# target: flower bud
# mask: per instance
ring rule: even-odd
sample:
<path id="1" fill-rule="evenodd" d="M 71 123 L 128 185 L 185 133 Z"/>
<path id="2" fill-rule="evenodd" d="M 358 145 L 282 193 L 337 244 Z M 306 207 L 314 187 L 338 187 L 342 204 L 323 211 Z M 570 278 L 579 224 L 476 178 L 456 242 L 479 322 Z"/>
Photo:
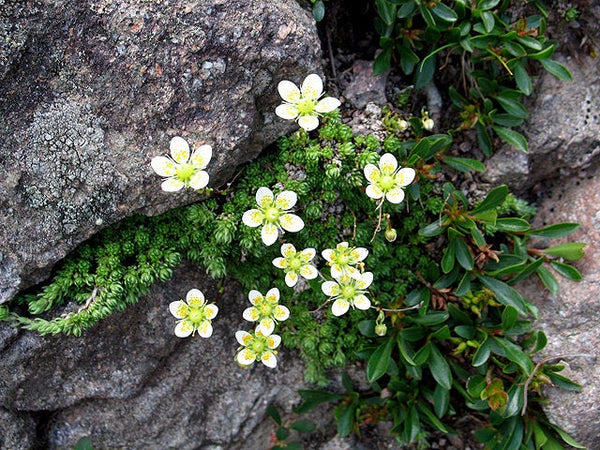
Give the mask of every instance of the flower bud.
<path id="1" fill-rule="evenodd" d="M 387 241 L 389 242 L 393 242 L 395 241 L 397 237 L 397 233 L 396 229 L 392 228 L 387 228 L 385 231 L 384 235 Z"/>
<path id="2" fill-rule="evenodd" d="M 422 125 L 425 130 L 430 131 L 433 129 L 434 125 L 434 121 L 431 119 L 427 117 L 427 118 L 422 119 Z"/>
<path id="3" fill-rule="evenodd" d="M 380 323 L 375 326 L 375 333 L 379 336 L 385 336 L 387 332 L 387 327 L 384 323 Z"/>

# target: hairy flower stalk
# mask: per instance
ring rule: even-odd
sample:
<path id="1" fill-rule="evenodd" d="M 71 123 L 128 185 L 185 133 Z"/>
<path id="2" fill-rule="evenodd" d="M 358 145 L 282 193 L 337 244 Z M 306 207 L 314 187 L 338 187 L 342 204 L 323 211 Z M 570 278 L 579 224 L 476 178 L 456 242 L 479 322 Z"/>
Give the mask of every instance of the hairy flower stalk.
<path id="1" fill-rule="evenodd" d="M 284 102 L 276 108 L 276 114 L 283 119 L 293 120 L 297 120 L 300 127 L 308 131 L 316 129 L 319 124 L 319 115 L 331 112 L 338 108 L 342 104 L 338 99 L 331 97 L 320 98 L 323 94 L 323 83 L 320 77 L 316 74 L 311 74 L 306 77 L 300 89 L 291 81 L 283 80 L 278 85 L 278 91 Z"/>
<path id="2" fill-rule="evenodd" d="M 170 143 L 170 157 L 160 156 L 154 157 L 151 162 L 151 166 L 156 173 L 161 176 L 166 178 L 161 185 L 162 190 L 169 192 L 173 192 L 178 191 L 185 187 L 189 187 L 196 190 L 202 189 L 208 185 L 209 179 L 209 174 L 204 170 L 207 166 L 212 156 L 212 147 L 209 145 L 203 145 L 190 154 L 190 148 L 187 142 L 181 137 L 173 137 Z"/>
<path id="3" fill-rule="evenodd" d="M 199 289 L 192 289 L 187 293 L 185 301 L 179 300 L 170 303 L 169 308 L 170 312 L 175 318 L 179 319 L 175 328 L 175 335 L 182 338 L 192 335 L 197 331 L 200 336 L 206 338 L 210 337 L 213 332 L 211 321 L 215 318 L 218 312 L 218 307 L 214 304 L 207 304 L 203 294 Z"/>
<path id="4" fill-rule="evenodd" d="M 256 200 L 258 205 L 258 209 L 252 209 L 245 212 L 242 217 L 243 223 L 250 227 L 258 227 L 262 225 L 261 234 L 261 238 L 264 244 L 268 246 L 272 245 L 277 239 L 280 232 L 286 231 L 293 232 L 298 232 L 304 228 L 304 223 L 301 218 L 288 212 L 297 203 L 297 195 L 291 191 L 283 191 L 274 198 L 273 192 L 269 189 L 265 187 L 260 187 L 256 194 Z"/>

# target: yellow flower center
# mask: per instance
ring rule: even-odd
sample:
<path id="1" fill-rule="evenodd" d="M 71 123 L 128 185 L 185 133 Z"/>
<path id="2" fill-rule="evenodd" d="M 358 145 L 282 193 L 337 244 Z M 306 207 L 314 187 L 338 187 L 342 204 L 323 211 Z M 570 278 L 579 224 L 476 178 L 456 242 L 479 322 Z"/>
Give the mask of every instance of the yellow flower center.
<path id="1" fill-rule="evenodd" d="M 195 324 L 199 324 L 205 320 L 205 315 L 204 308 L 190 308 L 190 311 L 188 317 L 187 317 L 189 321 Z"/>
<path id="2" fill-rule="evenodd" d="M 302 98 L 297 102 L 296 107 L 298 111 L 299 115 L 309 115 L 313 113 L 314 113 L 314 109 L 316 105 L 316 101 L 306 98 Z"/>
<path id="3" fill-rule="evenodd" d="M 350 300 L 354 298 L 356 293 L 356 289 L 355 287 L 350 285 L 347 285 L 342 288 L 341 293 L 342 297 L 346 299 L 346 300 Z"/>
<path id="4" fill-rule="evenodd" d="M 288 266 L 290 270 L 296 272 L 303 266 L 303 262 L 299 254 L 296 254 L 290 258 L 288 262 Z"/>
<path id="5" fill-rule="evenodd" d="M 251 351 L 257 355 L 261 355 L 264 351 L 268 349 L 267 339 L 263 336 L 256 335 L 252 340 L 249 345 L 248 347 Z"/>
<path id="6" fill-rule="evenodd" d="M 276 207 L 272 206 L 267 208 L 264 212 L 264 216 L 267 222 L 272 223 L 276 223 L 281 215 L 281 211 Z"/>
<path id="7" fill-rule="evenodd" d="M 384 191 L 388 191 L 394 187 L 395 183 L 395 179 L 393 176 L 389 175 L 385 175 L 379 180 L 379 184 L 380 188 Z"/>
<path id="8" fill-rule="evenodd" d="M 184 163 L 177 166 L 176 171 L 176 176 L 180 181 L 185 182 L 189 182 L 192 177 L 196 172 L 196 168 L 192 164 L 188 163 Z"/>
<path id="9" fill-rule="evenodd" d="M 347 251 L 343 251 L 339 253 L 335 257 L 334 261 L 340 266 L 346 266 L 349 262 L 350 264 L 351 258 L 350 253 Z"/>

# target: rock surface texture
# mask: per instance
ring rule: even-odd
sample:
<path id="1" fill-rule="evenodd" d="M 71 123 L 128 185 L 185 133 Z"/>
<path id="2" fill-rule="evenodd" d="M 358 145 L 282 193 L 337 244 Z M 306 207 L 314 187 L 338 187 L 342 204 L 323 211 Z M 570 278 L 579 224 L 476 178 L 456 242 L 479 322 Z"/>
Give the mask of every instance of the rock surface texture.
<path id="1" fill-rule="evenodd" d="M 83 240 L 107 225 L 134 213 L 157 214 L 200 197 L 192 192 L 168 195 L 160 191 L 160 181 L 148 165 L 153 156 L 167 153 L 171 136 L 183 135 L 194 148 L 205 142 L 213 146 L 213 158 L 207 170 L 211 176 L 210 186 L 219 186 L 231 178 L 236 166 L 255 157 L 264 147 L 296 126 L 291 122 L 277 119 L 273 111 L 279 101 L 275 85 L 283 78 L 297 82 L 319 69 L 320 46 L 312 18 L 293 0 L 248 2 L 241 0 L 176 0 L 170 1 L 146 0 L 70 0 L 13 2 L 0 0 L 0 303 L 8 300 L 15 292 L 45 279 L 52 265 Z"/>
<path id="2" fill-rule="evenodd" d="M 532 278 L 523 286 L 525 295 L 538 305 L 541 317 L 535 325 L 548 335 L 548 344 L 537 359 L 563 356 L 559 359 L 570 367 L 566 374 L 584 387 L 580 394 L 556 388 L 545 389 L 545 393 L 550 401 L 543 406 L 550 420 L 563 428 L 591 449 L 597 448 L 600 431 L 600 249 L 600 169 L 591 171 L 585 178 L 576 177 L 567 181 L 557 181 L 547 192 L 536 217 L 536 226 L 542 226 L 560 222 L 577 222 L 582 225 L 567 241 L 586 242 L 586 256 L 574 264 L 585 278 L 578 283 L 557 276 L 561 291 L 555 296 L 548 293 L 541 284 Z M 555 245 L 563 241 L 553 240 L 548 244 Z"/>
<path id="3" fill-rule="evenodd" d="M 529 143 L 529 154 L 524 154 L 513 148 L 506 146 L 491 157 L 486 163 L 487 170 L 483 177 L 492 184 L 509 184 L 514 190 L 525 191 L 542 180 L 578 174 L 596 163 L 600 149 L 600 67 L 596 59 L 584 55 L 579 62 L 573 58 L 562 57 L 557 55 L 556 59 L 568 67 L 573 76 L 573 82 L 560 81 L 548 73 L 542 73 L 529 107 L 530 115 L 522 129 Z"/>

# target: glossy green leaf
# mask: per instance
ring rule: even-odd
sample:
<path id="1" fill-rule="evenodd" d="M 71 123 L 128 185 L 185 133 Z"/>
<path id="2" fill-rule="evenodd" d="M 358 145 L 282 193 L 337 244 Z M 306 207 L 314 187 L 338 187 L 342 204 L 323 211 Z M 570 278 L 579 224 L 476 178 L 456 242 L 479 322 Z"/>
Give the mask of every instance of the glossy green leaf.
<path id="1" fill-rule="evenodd" d="M 280 415 L 277 409 L 271 405 L 268 405 L 266 409 L 267 414 L 274 420 L 277 425 L 281 425 L 282 424 L 282 420 Z"/>
<path id="2" fill-rule="evenodd" d="M 352 403 L 346 406 L 344 405 L 341 409 L 341 411 L 338 417 L 337 431 L 339 436 L 342 437 L 348 436 L 352 431 L 354 425 L 356 404 Z"/>
<path id="3" fill-rule="evenodd" d="M 458 18 L 456 12 L 449 7 L 444 4 L 440 2 L 431 10 L 434 15 L 443 20 L 449 22 L 455 22 Z"/>
<path id="4" fill-rule="evenodd" d="M 389 338 L 375 350 L 369 359 L 366 372 L 367 376 L 367 380 L 371 383 L 375 381 L 385 374 L 390 363 L 391 354 L 393 346 L 393 338 Z"/>
<path id="5" fill-rule="evenodd" d="M 474 261 L 473 256 L 469 248 L 465 242 L 461 239 L 455 240 L 456 246 L 456 259 L 459 263 L 465 270 L 469 271 L 473 270 L 474 266 Z"/>
<path id="6" fill-rule="evenodd" d="M 513 91 L 503 91 L 494 98 L 502 107 L 507 113 L 516 118 L 525 119 L 528 115 L 527 109 L 523 105 L 519 97 L 513 95 Z"/>
<path id="7" fill-rule="evenodd" d="M 440 421 L 433 413 L 429 408 L 425 402 L 418 402 L 417 407 L 421 414 L 426 417 L 426 421 L 432 426 L 441 432 L 447 434 L 454 434 L 452 429 L 447 426 Z"/>
<path id="8" fill-rule="evenodd" d="M 279 441 L 283 441 L 287 439 L 289 437 L 290 433 L 290 431 L 286 428 L 281 426 L 279 427 L 278 427 L 275 433 L 276 436 Z"/>
<path id="9" fill-rule="evenodd" d="M 417 3 L 413 0 L 409 0 L 409 1 L 403 4 L 398 10 L 397 17 L 400 19 L 406 18 L 412 15 L 417 9 Z"/>
<path id="10" fill-rule="evenodd" d="M 540 62 L 545 69 L 550 73 L 559 79 L 567 81 L 572 81 L 572 75 L 566 67 L 560 63 L 556 61 L 548 59 L 541 59 Z"/>
<path id="11" fill-rule="evenodd" d="M 529 230 L 530 226 L 529 222 L 523 219 L 512 217 L 502 218 L 497 219 L 495 225 L 498 229 L 502 231 L 513 232 L 524 232 Z"/>
<path id="12" fill-rule="evenodd" d="M 342 395 L 330 393 L 330 392 L 319 390 L 299 390 L 298 393 L 304 402 L 296 408 L 294 408 L 294 412 L 298 414 L 302 414 L 307 412 L 313 409 L 323 403 L 328 402 L 333 402 L 341 400 L 344 398 Z"/>
<path id="13" fill-rule="evenodd" d="M 449 365 L 435 344 L 430 342 L 431 349 L 428 361 L 428 365 L 433 377 L 439 385 L 448 390 L 451 388 L 452 382 L 452 376 Z"/>
<path id="14" fill-rule="evenodd" d="M 389 26 L 393 26 L 395 21 L 396 15 L 397 6 L 393 4 L 386 0 L 376 0 L 376 6 L 378 14 L 385 24 Z"/>
<path id="15" fill-rule="evenodd" d="M 580 223 L 558 223 L 545 227 L 537 229 L 531 230 L 527 233 L 530 236 L 550 239 L 564 237 L 570 235 L 580 227 Z"/>
<path id="16" fill-rule="evenodd" d="M 528 146 L 527 141 L 523 135 L 513 130 L 503 127 L 492 125 L 492 128 L 497 135 L 503 140 L 518 150 L 527 153 L 528 151 Z"/>
<path id="17" fill-rule="evenodd" d="M 433 394 L 434 404 L 434 411 L 437 417 L 441 418 L 445 415 L 448 410 L 450 397 L 450 391 L 444 388 L 439 384 L 437 384 Z"/>
<path id="18" fill-rule="evenodd" d="M 519 61 L 514 65 L 513 69 L 515 80 L 519 89 L 523 93 L 528 96 L 531 94 L 533 87 L 532 81 L 523 64 Z"/>
<path id="19" fill-rule="evenodd" d="M 536 271 L 543 284 L 547 288 L 550 293 L 554 295 L 558 294 L 559 290 L 559 284 L 556 278 L 548 269 L 541 265 Z"/>
<path id="20" fill-rule="evenodd" d="M 477 160 L 470 158 L 453 157 L 449 156 L 445 156 L 443 159 L 443 162 L 454 169 L 463 172 L 475 171 L 480 172 L 485 172 L 486 169 L 485 164 Z"/>
<path id="21" fill-rule="evenodd" d="M 486 33 L 491 33 L 493 30 L 495 25 L 495 21 L 494 16 L 491 12 L 487 11 L 485 11 L 481 13 L 481 17 L 484 28 Z"/>
<path id="22" fill-rule="evenodd" d="M 321 0 L 317 0 L 313 5 L 312 11 L 314 20 L 319 22 L 324 19 L 325 11 L 325 6 L 323 1 Z"/>
<path id="23" fill-rule="evenodd" d="M 445 222 L 446 218 L 444 215 L 441 219 L 434 222 L 419 229 L 419 235 L 427 237 L 431 237 L 436 236 L 444 232 L 446 227 L 442 224 Z"/>
<path id="24" fill-rule="evenodd" d="M 581 273 L 574 267 L 568 264 L 556 261 L 551 261 L 550 264 L 553 269 L 560 275 L 564 277 L 573 281 L 579 281 L 583 279 Z"/>
<path id="25" fill-rule="evenodd" d="M 391 63 L 391 59 L 393 51 L 392 48 L 386 48 L 381 51 L 377 56 L 373 64 L 373 71 L 374 75 L 380 75 L 386 72 L 390 67 Z"/>
<path id="26" fill-rule="evenodd" d="M 433 326 L 438 325 L 447 321 L 449 317 L 449 313 L 445 311 L 429 311 L 428 313 L 422 316 L 409 316 L 413 322 L 426 326 Z"/>
<path id="27" fill-rule="evenodd" d="M 423 88 L 426 84 L 430 82 L 433 77 L 435 71 L 436 63 L 436 56 L 431 54 L 426 57 L 423 60 L 419 65 L 416 71 L 415 76 L 415 88 L 419 89 Z"/>
<path id="28" fill-rule="evenodd" d="M 477 3 L 477 9 L 481 10 L 482 11 L 487 11 L 492 9 L 496 7 L 500 2 L 500 0 L 479 0 Z"/>
<path id="29" fill-rule="evenodd" d="M 489 191 L 484 200 L 479 203 L 471 212 L 471 214 L 477 214 L 495 208 L 503 203 L 506 198 L 508 194 L 508 187 L 505 185 L 501 185 Z"/>
<path id="30" fill-rule="evenodd" d="M 477 276 L 483 285 L 494 292 L 498 301 L 505 305 L 514 307 L 521 315 L 527 315 L 527 310 L 525 301 L 518 292 L 507 284 L 497 279 L 486 276 Z"/>
<path id="31" fill-rule="evenodd" d="M 587 243 L 581 242 L 570 242 L 568 243 L 560 244 L 543 250 L 545 254 L 570 260 L 578 260 L 582 258 L 585 254 L 583 250 Z"/>
<path id="32" fill-rule="evenodd" d="M 501 348 L 503 352 L 505 357 L 519 366 L 526 374 L 530 374 L 534 366 L 529 356 L 518 346 L 505 338 L 493 337 L 494 342 Z"/>
<path id="33" fill-rule="evenodd" d="M 518 317 L 518 311 L 514 308 L 510 306 L 506 306 L 502 313 L 502 320 L 501 324 L 503 330 L 510 330 L 515 324 Z"/>
<path id="34" fill-rule="evenodd" d="M 290 427 L 291 428 L 300 432 L 310 432 L 315 431 L 316 427 L 315 423 L 310 420 L 306 419 L 298 419 L 291 424 Z"/>
<path id="35" fill-rule="evenodd" d="M 524 35 L 522 36 L 517 36 L 516 39 L 518 41 L 523 45 L 535 51 L 541 51 L 543 48 L 542 44 L 536 39 L 530 36 Z"/>
<path id="36" fill-rule="evenodd" d="M 491 345 L 487 337 L 480 345 L 473 357 L 472 364 L 474 367 L 478 367 L 486 363 L 490 355 L 491 351 Z"/>
<path id="37" fill-rule="evenodd" d="M 451 240 L 447 246 L 444 250 L 440 265 L 444 273 L 449 273 L 454 268 L 455 260 L 455 248 L 456 250 L 455 240 Z"/>

